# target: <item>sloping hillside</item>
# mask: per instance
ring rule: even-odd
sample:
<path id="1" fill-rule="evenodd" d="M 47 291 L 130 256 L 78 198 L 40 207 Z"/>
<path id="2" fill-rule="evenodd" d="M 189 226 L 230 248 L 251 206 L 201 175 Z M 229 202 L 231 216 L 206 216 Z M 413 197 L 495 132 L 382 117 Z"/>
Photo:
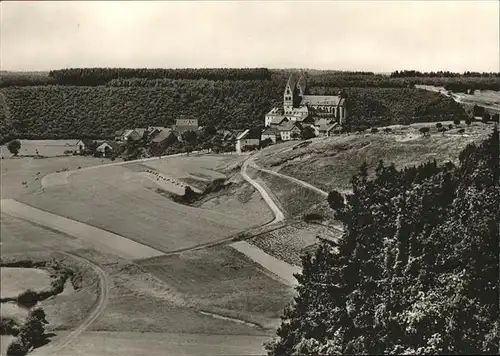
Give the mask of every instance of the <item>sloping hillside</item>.
<path id="1" fill-rule="evenodd" d="M 449 160 L 456 161 L 461 150 L 469 143 L 482 141 L 490 132 L 492 126 L 474 122 L 470 127 L 466 125 L 460 125 L 466 130 L 462 135 L 457 132 L 461 129 L 456 127 L 443 134 L 437 132 L 437 128 L 431 124 L 431 135 L 424 137 L 418 130 L 419 125 L 414 125 L 401 129 L 394 128 L 391 133 L 380 132 L 373 134 L 364 133 L 314 139 L 312 144 L 306 147 L 293 150 L 289 143 L 269 147 L 261 151 L 256 162 L 263 167 L 270 168 L 284 174 L 303 180 L 328 192 L 334 189 L 344 191 L 350 189 L 352 176 L 358 172 L 360 166 L 363 162 L 367 162 L 369 174 L 373 173 L 380 159 L 389 164 L 394 163 L 397 168 L 420 164 L 427 161 L 436 159 L 440 164 Z"/>

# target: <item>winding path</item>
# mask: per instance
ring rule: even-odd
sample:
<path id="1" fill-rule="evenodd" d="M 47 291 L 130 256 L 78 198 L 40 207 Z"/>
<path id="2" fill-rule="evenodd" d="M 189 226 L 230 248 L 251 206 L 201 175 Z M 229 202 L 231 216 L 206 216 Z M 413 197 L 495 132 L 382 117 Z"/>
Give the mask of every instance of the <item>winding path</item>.
<path id="1" fill-rule="evenodd" d="M 267 169 L 257 166 L 257 165 L 253 159 L 252 157 L 249 164 L 256 169 L 276 176 L 290 181 L 294 183 L 302 186 L 308 189 L 312 190 L 321 195 L 325 197 L 328 197 L 328 193 L 308 183 L 293 177 L 286 175 Z"/>
<path id="2" fill-rule="evenodd" d="M 109 281 L 106 273 L 100 266 L 82 257 L 64 251 L 54 250 L 57 252 L 66 255 L 87 265 L 95 271 L 99 278 L 100 282 L 100 290 L 98 303 L 94 309 L 77 328 L 69 333 L 63 338 L 54 343 L 50 343 L 45 347 L 35 350 L 29 355 L 40 356 L 65 355 L 61 350 L 72 342 L 92 325 L 92 323 L 98 319 L 104 311 L 108 303 L 109 287 Z"/>
<path id="3" fill-rule="evenodd" d="M 249 158 L 248 163 L 251 166 L 256 169 L 292 182 L 305 188 L 312 190 L 326 198 L 328 197 L 328 193 L 308 183 L 293 177 L 280 173 L 258 166 L 255 162 L 253 158 Z M 344 231 L 343 227 L 335 225 L 329 225 L 333 228 L 340 232 Z M 346 205 L 347 201 L 345 200 Z"/>
<path id="4" fill-rule="evenodd" d="M 299 284 L 293 274 L 301 273 L 301 268 L 287 263 L 276 258 L 268 254 L 261 249 L 245 241 L 239 241 L 230 244 L 231 247 L 243 254 L 273 274 L 273 275 L 278 277 L 278 280 L 292 287 Z M 266 190 L 256 181 L 248 175 L 247 170 L 249 164 L 252 158 L 248 158 L 243 164 L 241 170 L 242 177 L 258 191 L 275 216 L 274 220 L 265 225 L 267 226 L 277 224 L 284 220 L 284 214 L 273 200 Z"/>

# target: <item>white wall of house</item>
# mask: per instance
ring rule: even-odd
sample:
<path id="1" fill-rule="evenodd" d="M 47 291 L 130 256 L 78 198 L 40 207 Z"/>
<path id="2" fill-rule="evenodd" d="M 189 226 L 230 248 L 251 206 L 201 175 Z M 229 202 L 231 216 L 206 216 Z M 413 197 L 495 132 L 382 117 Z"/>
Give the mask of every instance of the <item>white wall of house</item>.
<path id="1" fill-rule="evenodd" d="M 113 149 L 109 144 L 105 143 L 104 143 L 97 147 L 96 151 L 100 152 L 104 155 L 106 153 L 106 149 L 108 149 L 110 153 Z"/>
<path id="2" fill-rule="evenodd" d="M 260 144 L 260 140 L 259 139 L 255 139 L 243 138 L 244 139 L 237 140 L 236 143 L 236 151 L 237 153 L 241 153 L 244 147 L 249 146 L 257 146 Z"/>
<path id="3" fill-rule="evenodd" d="M 86 147 L 86 146 L 82 140 L 81 140 L 79 141 L 78 141 L 76 145 L 75 144 L 76 150 L 77 152 L 82 153 L 85 151 Z"/>
<path id="4" fill-rule="evenodd" d="M 269 134 L 264 134 L 261 136 L 261 140 L 263 141 L 269 138 L 270 139 L 271 139 L 273 143 L 276 143 L 276 135 L 272 134 L 273 135 Z"/>
<path id="5" fill-rule="evenodd" d="M 285 141 L 291 140 L 291 131 L 280 131 L 281 138 L 284 142 Z"/>

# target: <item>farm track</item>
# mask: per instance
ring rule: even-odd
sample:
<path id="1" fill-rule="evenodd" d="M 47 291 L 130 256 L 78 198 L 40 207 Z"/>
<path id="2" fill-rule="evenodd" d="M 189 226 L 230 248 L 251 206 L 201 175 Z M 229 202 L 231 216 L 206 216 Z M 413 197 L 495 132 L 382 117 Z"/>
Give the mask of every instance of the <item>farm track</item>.
<path id="1" fill-rule="evenodd" d="M 321 189 L 299 179 L 261 167 L 256 164 L 253 158 L 249 158 L 249 165 L 257 170 L 270 174 L 289 181 L 308 189 L 312 190 L 326 198 L 329 194 L 325 191 L 321 190 Z M 341 226 L 332 225 L 330 226 L 340 232 L 343 232 L 344 230 Z"/>
<path id="2" fill-rule="evenodd" d="M 290 181 L 296 184 L 306 188 L 312 190 L 322 196 L 327 197 L 328 193 L 308 183 L 293 177 L 267 169 L 257 166 L 257 165 L 254 160 L 251 160 L 250 164 L 253 168 L 276 176 Z"/>
<path id="3" fill-rule="evenodd" d="M 293 274 L 302 272 L 300 268 L 280 260 L 268 254 L 261 249 L 245 241 L 238 241 L 229 245 L 236 250 L 249 258 L 277 277 L 278 280 L 283 283 L 293 287 L 298 283 Z M 256 181 L 249 176 L 247 172 L 247 168 L 253 157 L 249 157 L 243 164 L 241 170 L 241 176 L 259 192 L 266 203 L 272 211 L 275 217 L 270 223 L 264 225 L 263 227 L 266 227 L 280 225 L 285 219 L 283 213 L 267 191 Z"/>
<path id="4" fill-rule="evenodd" d="M 49 343 L 47 347 L 34 350 L 30 355 L 41 356 L 64 355 L 64 353 L 60 352 L 65 347 L 75 340 L 80 335 L 88 329 L 103 313 L 108 303 L 109 289 L 109 280 L 107 274 L 100 266 L 89 260 L 69 252 L 57 250 L 51 250 L 59 253 L 84 263 L 95 271 L 99 278 L 100 290 L 98 303 L 91 313 L 87 317 L 78 327 L 53 344 Z"/>

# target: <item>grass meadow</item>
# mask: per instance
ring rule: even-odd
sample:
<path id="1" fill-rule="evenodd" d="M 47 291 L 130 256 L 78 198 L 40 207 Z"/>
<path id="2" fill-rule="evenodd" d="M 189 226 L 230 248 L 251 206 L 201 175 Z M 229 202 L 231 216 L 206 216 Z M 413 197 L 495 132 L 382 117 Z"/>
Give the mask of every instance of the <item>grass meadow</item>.
<path id="1" fill-rule="evenodd" d="M 277 170 L 281 173 L 300 179 L 328 192 L 334 189 L 345 192 L 351 189 L 350 181 L 353 175 L 357 173 L 360 165 L 366 160 L 371 175 L 381 158 L 386 165 L 394 163 L 397 168 L 415 165 L 434 159 L 439 163 L 443 163 L 449 160 L 456 161 L 461 150 L 469 143 L 482 141 L 492 131 L 492 125 L 487 125 L 480 123 L 475 123 L 468 128 L 466 124 L 459 125 L 466 130 L 464 134 L 458 134 L 459 128 L 455 128 L 444 134 L 438 133 L 435 125 L 428 125 L 431 129 L 431 135 L 425 137 L 416 129 L 412 127 L 400 129 L 391 133 L 380 132 L 375 134 L 367 133 L 327 137 L 313 140 L 312 144 L 304 148 L 300 148 L 295 150 L 275 148 L 271 150 L 264 149 L 256 161 L 259 165 Z"/>

